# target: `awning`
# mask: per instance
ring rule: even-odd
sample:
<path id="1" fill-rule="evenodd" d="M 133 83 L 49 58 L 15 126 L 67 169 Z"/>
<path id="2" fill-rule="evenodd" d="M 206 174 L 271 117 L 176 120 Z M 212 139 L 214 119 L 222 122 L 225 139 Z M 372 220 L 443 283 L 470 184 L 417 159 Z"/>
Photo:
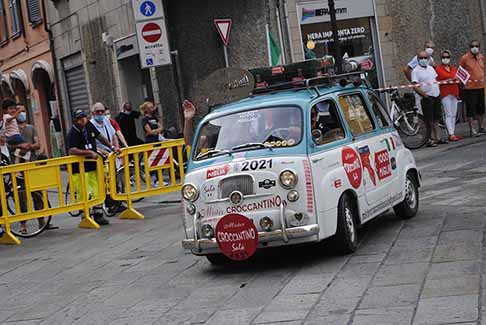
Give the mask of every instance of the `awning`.
<path id="1" fill-rule="evenodd" d="M 34 71 L 37 69 L 41 69 L 47 72 L 51 83 L 53 83 L 55 79 L 54 71 L 53 70 L 50 64 L 44 60 L 37 60 L 39 61 L 35 61 L 32 66 L 32 80 L 34 80 Z"/>
<path id="2" fill-rule="evenodd" d="M 11 84 L 10 77 L 8 74 L 2 73 L 0 79 L 1 77 L 1 83 L 3 83 L 7 85 L 8 89 L 11 93 L 12 94 L 14 94 L 14 92 L 13 88 Z"/>
<path id="3" fill-rule="evenodd" d="M 10 78 L 19 80 L 20 81 L 21 81 L 24 86 L 25 90 L 29 92 L 30 88 L 27 75 L 22 69 L 17 69 L 10 72 Z"/>

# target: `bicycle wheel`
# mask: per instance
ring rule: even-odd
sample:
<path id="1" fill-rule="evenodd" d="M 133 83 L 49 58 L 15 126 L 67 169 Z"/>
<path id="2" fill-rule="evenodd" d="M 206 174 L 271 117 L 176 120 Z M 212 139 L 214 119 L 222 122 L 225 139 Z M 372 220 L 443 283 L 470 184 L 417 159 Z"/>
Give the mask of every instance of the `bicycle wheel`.
<path id="1" fill-rule="evenodd" d="M 410 149 L 417 149 L 425 145 L 429 139 L 431 130 L 421 115 L 416 112 L 407 112 L 400 117 L 398 121 L 398 125 L 397 129 L 405 146 Z"/>
<path id="2" fill-rule="evenodd" d="M 65 192 L 65 205 L 68 205 L 72 203 L 71 200 L 71 196 L 69 191 L 70 189 L 69 184 L 67 184 Z M 75 211 L 73 211 L 67 212 L 73 217 L 77 217 L 81 215 L 82 211 L 83 210 L 79 210 Z M 74 199 L 77 200 L 77 193 L 74 193 Z"/>
<path id="3" fill-rule="evenodd" d="M 39 218 L 36 220 L 31 220 L 25 221 L 25 227 L 21 227 L 23 222 L 15 222 L 10 224 L 11 231 L 15 236 L 23 238 L 27 238 L 34 237 L 38 235 L 48 228 L 49 224 L 51 220 L 51 215 L 43 218 Z M 32 198 L 33 210 L 39 210 L 43 209 L 44 204 L 42 199 L 42 195 L 38 192 L 32 192 L 31 194 Z M 14 197 L 12 192 L 7 194 L 7 208 L 11 215 L 16 215 Z M 19 190 L 20 208 L 22 212 L 27 211 L 27 205 L 26 194 L 25 190 Z M 49 200 L 48 202 L 49 207 L 51 207 Z M 21 229 L 24 228 L 24 231 Z"/>

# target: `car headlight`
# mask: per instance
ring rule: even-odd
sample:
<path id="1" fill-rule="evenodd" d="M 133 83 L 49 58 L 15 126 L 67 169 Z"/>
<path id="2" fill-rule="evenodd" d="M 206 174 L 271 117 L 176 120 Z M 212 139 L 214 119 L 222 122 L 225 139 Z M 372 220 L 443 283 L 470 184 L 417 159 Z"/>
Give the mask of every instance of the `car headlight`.
<path id="1" fill-rule="evenodd" d="M 195 186 L 191 184 L 187 184 L 182 187 L 182 195 L 184 199 L 188 201 L 193 202 L 197 200 L 199 196 L 199 192 Z"/>
<path id="2" fill-rule="evenodd" d="M 286 189 L 291 189 L 295 187 L 297 185 L 298 179 L 297 175 L 292 171 L 290 170 L 285 170 L 280 173 L 280 174 L 279 178 L 281 186 L 285 188 Z"/>

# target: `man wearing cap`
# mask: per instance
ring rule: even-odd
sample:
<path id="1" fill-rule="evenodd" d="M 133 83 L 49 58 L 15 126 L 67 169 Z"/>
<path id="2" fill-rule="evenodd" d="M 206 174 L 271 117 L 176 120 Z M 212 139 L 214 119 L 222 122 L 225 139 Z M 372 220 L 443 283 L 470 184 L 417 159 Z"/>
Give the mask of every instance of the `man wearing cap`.
<path id="1" fill-rule="evenodd" d="M 86 112 L 77 109 L 74 113 L 73 119 L 74 123 L 68 134 L 68 144 L 69 154 L 72 155 L 82 156 L 93 159 L 98 159 L 96 140 L 98 140 L 106 146 L 111 147 L 110 142 L 97 129 L 94 125 L 89 122 Z M 85 171 L 85 178 L 87 190 L 87 193 L 92 193 L 94 197 L 98 197 L 98 182 L 96 168 L 96 162 L 89 161 L 84 163 Z M 109 224 L 108 220 L 104 219 L 102 206 L 98 205 L 93 208 L 93 218 L 98 224 L 103 225 Z M 79 174 L 79 165 L 74 163 L 72 167 L 73 173 L 73 178 L 75 190 L 79 193 L 81 192 L 81 184 Z M 114 152 L 119 152 L 119 148 L 114 148 Z"/>

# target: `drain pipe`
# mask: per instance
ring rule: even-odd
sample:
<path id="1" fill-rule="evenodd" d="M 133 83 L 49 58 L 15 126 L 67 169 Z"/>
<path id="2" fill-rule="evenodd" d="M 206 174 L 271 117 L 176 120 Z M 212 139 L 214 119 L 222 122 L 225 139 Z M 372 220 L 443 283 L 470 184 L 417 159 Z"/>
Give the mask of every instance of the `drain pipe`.
<path id="1" fill-rule="evenodd" d="M 485 5 L 486 0 L 479 0 L 480 4 L 481 20 L 483 32 L 482 30 L 482 38 L 483 49 L 485 45 L 486 47 L 486 16 L 485 18 L 486 12 L 486 3 Z"/>
<path id="2" fill-rule="evenodd" d="M 289 22 L 289 13 L 287 4 L 287 0 L 283 0 L 284 4 L 285 22 L 287 30 L 288 40 L 289 41 L 290 57 L 291 63 L 295 62 L 294 52 L 292 36 L 290 27 Z"/>

